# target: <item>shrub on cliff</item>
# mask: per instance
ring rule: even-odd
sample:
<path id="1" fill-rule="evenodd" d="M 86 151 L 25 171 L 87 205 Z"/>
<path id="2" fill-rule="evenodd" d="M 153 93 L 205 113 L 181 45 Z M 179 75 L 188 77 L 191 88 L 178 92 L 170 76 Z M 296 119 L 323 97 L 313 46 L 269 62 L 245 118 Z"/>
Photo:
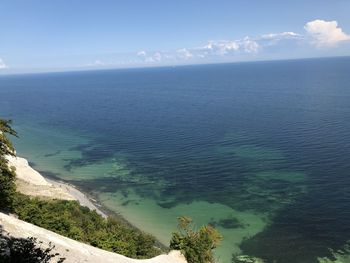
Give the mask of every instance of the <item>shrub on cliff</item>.
<path id="1" fill-rule="evenodd" d="M 17 136 L 17 134 L 11 127 L 11 121 L 5 120 L 0 119 L 0 210 L 5 211 L 11 210 L 13 205 L 14 195 L 16 190 L 15 183 L 15 170 L 8 166 L 8 160 L 6 159 L 6 155 L 15 155 L 15 151 L 13 146 L 11 142 L 8 138 L 7 135 Z"/>
<path id="2" fill-rule="evenodd" d="M 76 201 L 52 200 L 42 200 L 37 198 L 33 198 L 17 193 L 17 197 L 15 203 L 15 212 L 21 220 L 31 223 L 70 238 L 107 250 L 128 256 L 134 258 L 150 258 L 159 254 L 162 251 L 156 247 L 156 241 L 154 237 L 138 230 L 126 224 L 122 220 L 110 217 L 106 219 L 94 211 L 82 206 Z"/>
<path id="3" fill-rule="evenodd" d="M 186 258 L 188 263 L 211 263 L 215 262 L 214 259 L 213 251 L 218 245 L 222 238 L 218 231 L 209 225 L 202 226 L 199 230 L 197 230 L 191 219 L 187 217 L 179 217 L 178 219 L 179 225 L 178 223 L 179 232 L 174 232 L 170 244 L 171 249 L 181 250 Z"/>

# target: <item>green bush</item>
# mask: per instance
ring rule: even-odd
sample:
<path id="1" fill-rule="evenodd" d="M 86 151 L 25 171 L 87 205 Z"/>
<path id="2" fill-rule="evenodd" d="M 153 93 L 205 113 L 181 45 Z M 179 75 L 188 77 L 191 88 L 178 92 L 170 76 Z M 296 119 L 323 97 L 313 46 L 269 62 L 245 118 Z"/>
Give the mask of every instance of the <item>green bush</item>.
<path id="1" fill-rule="evenodd" d="M 189 263 L 211 263 L 215 262 L 214 259 L 213 251 L 221 241 L 222 237 L 216 229 L 209 225 L 202 226 L 199 230 L 197 230 L 191 219 L 187 217 L 178 217 L 179 225 L 178 223 L 179 232 L 173 233 L 172 238 L 170 242 L 170 248 L 172 249 L 181 250 L 184 255 Z"/>
<path id="2" fill-rule="evenodd" d="M 5 155 L 15 155 L 15 151 L 13 146 L 11 142 L 8 138 L 7 135 L 17 136 L 16 132 L 11 128 L 11 121 L 5 120 L 0 119 L 0 210 L 5 211 L 11 211 L 13 204 L 13 200 L 16 189 L 15 184 L 15 171 L 8 166 L 8 162 Z"/>
<path id="3" fill-rule="evenodd" d="M 94 211 L 82 206 L 76 201 L 52 200 L 42 200 L 38 198 L 33 198 L 17 193 L 14 207 L 14 211 L 20 219 L 55 232 L 59 234 L 103 249 L 122 254 L 129 257 L 136 258 L 149 258 L 158 255 L 162 252 L 161 249 L 156 247 L 156 239 L 152 236 L 142 232 L 128 225 L 121 220 L 110 217 L 106 219 Z"/>

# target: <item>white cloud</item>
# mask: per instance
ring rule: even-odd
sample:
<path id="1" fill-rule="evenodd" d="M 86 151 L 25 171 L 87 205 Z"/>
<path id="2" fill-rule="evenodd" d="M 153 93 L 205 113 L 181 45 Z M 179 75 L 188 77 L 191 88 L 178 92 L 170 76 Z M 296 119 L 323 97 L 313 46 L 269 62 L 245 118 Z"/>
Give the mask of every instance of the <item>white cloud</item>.
<path id="1" fill-rule="evenodd" d="M 178 60 L 188 61 L 198 59 L 202 59 L 208 57 L 219 56 L 221 57 L 226 56 L 233 55 L 238 52 L 243 53 L 255 53 L 259 51 L 260 45 L 253 39 L 248 37 L 238 40 L 228 40 L 210 41 L 205 45 L 200 47 L 186 48 L 182 48 L 174 51 L 164 52 L 159 51 L 152 53 L 144 51 L 143 50 L 136 53 L 139 60 L 146 63 L 151 63 L 168 62 Z"/>
<path id="2" fill-rule="evenodd" d="M 158 62 L 162 60 L 162 54 L 160 52 L 156 52 L 153 56 L 153 59 Z"/>
<path id="3" fill-rule="evenodd" d="M 336 21 L 313 20 L 307 23 L 304 28 L 308 34 L 301 34 L 291 31 L 287 31 L 276 33 L 272 33 L 255 36 L 248 36 L 240 39 L 224 40 L 214 40 L 208 41 L 205 45 L 194 47 L 188 47 L 170 51 L 163 51 L 147 52 L 142 50 L 137 53 L 138 60 L 147 63 L 168 63 L 176 61 L 191 62 L 206 59 L 213 59 L 218 60 L 223 59 L 228 60 L 236 57 L 240 59 L 244 56 L 248 58 L 258 53 L 263 55 L 269 53 L 273 49 L 281 50 L 281 48 L 285 50 L 299 46 L 304 43 L 311 43 L 319 47 L 324 46 L 336 46 L 336 44 L 343 41 L 350 40 L 350 35 L 347 35 L 338 25 Z"/>
<path id="4" fill-rule="evenodd" d="M 336 46 L 339 42 L 350 40 L 350 35 L 347 35 L 338 25 L 337 21 L 327 21 L 318 19 L 313 21 L 308 22 L 304 27 L 306 31 L 312 39 L 311 42 L 315 45 L 319 47 L 327 47 Z"/>
<path id="5" fill-rule="evenodd" d="M 108 64 L 100 60 L 96 60 L 92 63 L 86 64 L 83 66 L 92 67 L 98 67 L 105 66 Z"/>
<path id="6" fill-rule="evenodd" d="M 239 44 L 235 41 L 222 40 L 220 41 L 209 41 L 208 44 L 202 47 L 197 48 L 195 49 L 199 51 L 201 50 L 205 52 L 201 55 L 212 54 L 220 55 L 222 56 L 233 51 L 237 51 L 239 48 Z"/>
<path id="7" fill-rule="evenodd" d="M 98 66 L 105 66 L 106 64 L 106 63 L 100 60 L 95 60 L 95 63 L 94 61 L 93 65 Z"/>
<path id="8" fill-rule="evenodd" d="M 186 60 L 193 58 L 194 55 L 187 49 L 185 48 L 181 48 L 183 49 L 178 49 L 177 52 L 178 57 L 181 58 L 185 59 Z"/>
<path id="9" fill-rule="evenodd" d="M 139 51 L 137 54 L 137 56 L 142 57 L 144 57 L 148 54 L 146 52 L 142 50 L 143 51 Z"/>
<path id="10" fill-rule="evenodd" d="M 163 57 L 163 56 L 167 58 L 170 57 L 164 54 L 164 55 L 160 52 L 156 52 L 150 55 L 148 55 L 148 53 L 144 51 L 139 51 L 138 53 L 137 51 L 137 55 L 143 62 L 150 63 L 158 62 L 162 61 Z"/>
<path id="11" fill-rule="evenodd" d="M 302 36 L 301 35 L 294 32 L 288 31 L 287 32 L 277 33 L 275 33 L 265 34 L 260 37 L 260 39 L 267 40 L 276 40 L 291 39 L 295 39 L 302 38 Z"/>
<path id="12" fill-rule="evenodd" d="M 8 67 L 3 60 L 3 59 L 0 58 L 0 69 L 4 69 L 8 68 Z"/>
<path id="13" fill-rule="evenodd" d="M 229 40 L 211 41 L 203 47 L 194 48 L 193 50 L 196 51 L 195 55 L 201 58 L 205 57 L 209 55 L 219 56 L 223 56 L 232 55 L 238 52 L 249 53 L 254 53 L 258 52 L 260 46 L 259 45 L 255 40 L 248 37 L 245 37 L 247 38 L 236 40 Z"/>
<path id="14" fill-rule="evenodd" d="M 242 40 L 244 41 L 241 41 L 241 46 L 244 50 L 245 52 L 250 53 L 257 53 L 259 48 L 259 44 L 254 40 L 253 40 L 248 37 L 247 37 Z"/>
<path id="15" fill-rule="evenodd" d="M 181 57 L 187 59 L 200 58 L 204 58 L 210 56 L 231 56 L 235 54 L 249 54 L 258 53 L 262 49 L 267 46 L 275 45 L 282 40 L 296 40 L 303 39 L 303 36 L 294 32 L 287 31 L 287 32 L 267 34 L 255 37 L 250 37 L 248 36 L 242 39 L 230 40 L 226 40 L 210 41 L 205 45 L 200 47 L 190 48 L 184 48 L 176 52 L 188 53 L 187 57 L 183 56 Z"/>

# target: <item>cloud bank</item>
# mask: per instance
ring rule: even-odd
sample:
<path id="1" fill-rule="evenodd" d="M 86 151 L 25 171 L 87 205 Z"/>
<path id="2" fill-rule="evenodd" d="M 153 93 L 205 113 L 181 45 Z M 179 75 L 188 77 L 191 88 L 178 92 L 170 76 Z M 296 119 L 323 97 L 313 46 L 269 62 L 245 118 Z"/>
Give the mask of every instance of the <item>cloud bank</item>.
<path id="1" fill-rule="evenodd" d="M 196 59 L 215 58 L 220 58 L 238 55 L 252 55 L 256 54 L 265 47 L 274 45 L 281 41 L 288 40 L 293 40 L 302 38 L 299 34 L 292 32 L 284 32 L 278 33 L 268 34 L 256 37 L 251 37 L 247 36 L 243 39 L 229 40 L 212 40 L 201 46 L 186 48 L 181 48 L 175 51 L 170 51 L 166 52 L 162 51 L 151 52 L 147 52 L 143 50 L 137 52 L 137 56 L 142 62 L 149 63 L 153 63 L 165 61 L 187 61 Z"/>
<path id="2" fill-rule="evenodd" d="M 221 59 L 219 58 L 229 57 L 233 58 L 239 56 L 252 57 L 262 52 L 272 48 L 287 47 L 300 46 L 304 45 L 305 49 L 310 45 L 319 48 L 335 48 L 340 42 L 350 41 L 350 35 L 347 35 L 338 25 L 337 21 L 327 21 L 318 19 L 305 23 L 302 34 L 290 31 L 264 34 L 259 36 L 247 36 L 241 39 L 229 40 L 212 40 L 201 46 L 193 47 L 184 47 L 174 51 L 163 52 L 163 51 L 147 52 L 143 50 L 136 53 L 140 62 L 149 63 L 172 62 L 182 62 L 207 59 L 212 58 Z"/>
<path id="3" fill-rule="evenodd" d="M 3 60 L 3 59 L 0 58 L 0 69 L 4 69 L 8 68 L 8 67 Z"/>
<path id="4" fill-rule="evenodd" d="M 83 67 L 103 67 L 109 65 L 103 61 L 99 59 L 96 60 L 91 63 L 84 64 Z"/>

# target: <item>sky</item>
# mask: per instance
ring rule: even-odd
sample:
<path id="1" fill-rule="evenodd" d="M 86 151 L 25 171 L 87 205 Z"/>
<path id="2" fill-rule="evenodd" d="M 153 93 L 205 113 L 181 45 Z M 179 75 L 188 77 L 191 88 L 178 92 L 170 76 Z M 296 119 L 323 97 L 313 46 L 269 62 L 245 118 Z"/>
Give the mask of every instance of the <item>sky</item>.
<path id="1" fill-rule="evenodd" d="M 350 56 L 350 0 L 295 0 L 291 1 L 255 0 L 219 0 L 215 1 L 199 0 L 98 0 L 66 0 L 54 1 L 32 0 L 0 0 L 0 74 L 31 72 L 86 70 L 90 69 L 144 67 L 232 62 L 308 58 L 313 57 Z"/>

